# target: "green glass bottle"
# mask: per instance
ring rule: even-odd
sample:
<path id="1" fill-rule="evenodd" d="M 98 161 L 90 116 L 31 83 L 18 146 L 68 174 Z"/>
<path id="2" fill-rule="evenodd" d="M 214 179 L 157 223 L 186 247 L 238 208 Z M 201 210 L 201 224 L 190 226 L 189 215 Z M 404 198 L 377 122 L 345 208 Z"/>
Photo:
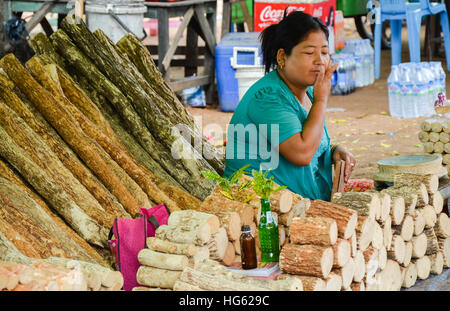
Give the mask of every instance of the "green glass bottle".
<path id="1" fill-rule="evenodd" d="M 278 262 L 280 250 L 279 249 L 279 235 L 278 226 L 273 216 L 271 211 L 270 200 L 267 198 L 261 198 L 261 213 L 260 220 L 258 228 L 259 237 L 261 246 L 261 262 Z"/>

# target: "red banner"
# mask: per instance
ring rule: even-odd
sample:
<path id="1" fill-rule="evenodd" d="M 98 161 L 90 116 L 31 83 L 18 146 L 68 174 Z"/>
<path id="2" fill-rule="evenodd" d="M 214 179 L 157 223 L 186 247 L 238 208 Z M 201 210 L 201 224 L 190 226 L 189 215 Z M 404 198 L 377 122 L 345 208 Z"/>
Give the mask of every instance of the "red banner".
<path id="1" fill-rule="evenodd" d="M 254 31 L 259 32 L 271 25 L 277 23 L 282 19 L 284 11 L 289 6 L 287 13 L 297 10 L 300 10 L 313 16 L 320 18 L 325 25 L 327 25 L 330 19 L 334 17 L 334 13 L 336 9 L 336 0 L 331 0 L 314 3 L 293 3 L 288 1 L 284 2 L 280 1 L 281 2 L 264 2 L 255 0 L 254 5 Z"/>

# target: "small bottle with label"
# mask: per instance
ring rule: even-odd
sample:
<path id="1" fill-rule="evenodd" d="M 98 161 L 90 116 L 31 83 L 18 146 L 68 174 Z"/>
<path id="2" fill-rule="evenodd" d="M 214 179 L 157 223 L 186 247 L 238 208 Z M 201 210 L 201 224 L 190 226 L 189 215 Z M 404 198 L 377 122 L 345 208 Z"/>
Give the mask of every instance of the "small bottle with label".
<path id="1" fill-rule="evenodd" d="M 242 232 L 240 237 L 241 257 L 241 263 L 243 269 L 253 269 L 257 267 L 256 249 L 254 236 L 252 235 L 250 226 L 244 225 L 241 229 Z"/>

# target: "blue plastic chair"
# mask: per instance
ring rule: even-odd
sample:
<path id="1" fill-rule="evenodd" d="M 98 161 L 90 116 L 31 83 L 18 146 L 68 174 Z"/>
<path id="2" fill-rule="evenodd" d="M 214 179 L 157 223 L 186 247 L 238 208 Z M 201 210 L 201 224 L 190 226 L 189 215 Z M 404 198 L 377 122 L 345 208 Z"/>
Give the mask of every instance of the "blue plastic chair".
<path id="1" fill-rule="evenodd" d="M 444 37 L 444 42 L 447 65 L 447 70 L 450 71 L 450 32 L 448 14 L 444 3 L 436 2 L 431 2 L 428 0 L 421 0 L 409 3 L 405 0 L 379 0 L 379 6 L 373 8 L 375 15 L 375 32 L 374 36 L 375 54 L 375 77 L 378 79 L 380 75 L 381 38 L 382 23 L 389 19 L 391 30 L 391 53 L 392 65 L 397 65 L 401 63 L 401 40 L 402 20 L 406 20 L 408 33 L 409 53 L 411 62 L 420 62 L 420 33 L 421 21 L 424 16 L 439 14 L 442 30 Z"/>

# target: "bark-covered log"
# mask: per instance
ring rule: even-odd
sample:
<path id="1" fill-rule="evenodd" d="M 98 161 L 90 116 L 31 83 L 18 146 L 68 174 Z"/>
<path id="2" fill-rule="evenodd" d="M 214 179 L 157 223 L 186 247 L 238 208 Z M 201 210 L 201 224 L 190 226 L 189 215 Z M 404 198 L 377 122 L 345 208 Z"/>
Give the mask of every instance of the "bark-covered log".
<path id="1" fill-rule="evenodd" d="M 326 289 L 326 284 L 324 280 L 320 278 L 316 277 L 307 276 L 281 273 L 278 277 L 278 280 L 282 280 L 290 278 L 295 278 L 299 279 L 302 283 L 303 289 L 305 291 L 325 291 Z"/>
<path id="2" fill-rule="evenodd" d="M 92 62 L 89 58 L 82 53 L 73 43 L 69 37 L 61 29 L 52 34 L 50 38 L 57 51 L 63 55 L 67 62 L 73 66 L 80 75 L 88 78 L 93 88 L 106 98 L 114 107 L 132 134 L 149 153 L 159 155 L 156 159 L 171 175 L 191 193 L 198 197 L 204 198 L 210 192 L 203 190 L 199 185 L 186 170 L 180 161 L 174 159 L 169 149 L 156 140 L 152 133 L 148 129 L 141 118 L 134 109 L 132 104 L 122 92 L 119 88 L 114 85 Z"/>
<path id="3" fill-rule="evenodd" d="M 386 222 L 383 225 L 383 229 L 382 227 L 383 233 L 383 243 L 386 248 L 386 250 L 389 250 L 390 248 L 391 243 L 393 235 L 392 231 L 391 218 L 388 218 Z"/>
<path id="4" fill-rule="evenodd" d="M 85 239 L 91 243 L 101 246 L 106 246 L 106 239 L 108 232 L 95 221 L 87 215 L 84 212 L 60 186 L 53 181 L 53 179 L 28 157 L 25 151 L 15 143 L 13 139 L 0 127 L 0 140 L 3 142 L 0 145 L 0 155 L 4 158 L 19 171 L 22 176 L 40 193 L 53 208 L 56 211 L 64 218 L 67 223 Z"/>
<path id="5" fill-rule="evenodd" d="M 52 256 L 67 256 L 59 241 L 52 237 L 41 227 L 39 223 L 35 221 L 25 213 L 19 210 L 15 204 L 9 199 L 7 195 L 0 193 L 0 230 L 6 237 L 10 241 L 26 256 L 36 258 L 46 258 Z"/>
<path id="6" fill-rule="evenodd" d="M 12 110 L 7 106 L 0 102 L 0 124 L 3 128 L 17 144 L 21 145 L 33 161 L 55 181 L 65 192 L 71 196 L 73 200 L 86 214 L 97 222 L 100 226 L 105 227 L 105 232 L 113 223 L 113 218 L 109 215 L 105 213 L 103 208 L 87 190 L 59 160 L 57 156 L 50 150 L 45 142 Z"/>
<path id="7" fill-rule="evenodd" d="M 67 233 L 62 228 L 63 224 L 55 222 L 54 217 L 53 218 L 32 198 L 23 190 L 11 182 L 3 178 L 0 178 L 0 195 L 9 199 L 11 206 L 13 206 L 21 212 L 24 213 L 40 226 L 46 233 L 58 242 L 68 256 L 74 259 L 96 262 L 96 260 L 101 261 L 101 257 L 97 255 L 94 259 L 91 255 L 95 251 L 91 249 L 90 254 L 82 247 Z M 85 247 L 89 247 L 85 242 Z"/>
<path id="8" fill-rule="evenodd" d="M 327 278 L 325 278 L 326 283 L 326 287 L 325 291 L 341 291 L 342 287 L 342 279 L 341 275 L 336 273 L 337 272 L 330 272 Z"/>
<path id="9" fill-rule="evenodd" d="M 164 79 L 161 73 L 155 64 L 147 48 L 132 34 L 126 34 L 117 43 L 117 47 L 123 52 L 139 71 L 145 79 L 168 104 L 172 106 L 172 109 L 178 113 L 185 123 L 191 127 L 194 127 L 194 120 L 187 110 L 179 100 L 176 95 Z"/>
<path id="10" fill-rule="evenodd" d="M 157 187 L 144 171 L 137 164 L 127 151 L 117 145 L 116 140 L 110 138 L 112 135 L 105 125 L 100 125 L 104 123 L 96 113 L 91 119 L 99 119 L 95 124 L 87 117 L 71 102 L 67 98 L 64 94 L 60 85 L 58 71 L 56 65 L 46 65 L 43 72 L 40 69 L 31 71 L 34 76 L 46 89 L 52 93 L 59 104 L 68 111 L 78 122 L 80 126 L 87 135 L 98 143 L 122 168 L 142 189 L 152 200 L 158 204 L 166 204 L 172 212 L 179 209 L 175 203 Z M 93 111 L 88 114 L 94 115 Z"/>
<path id="11" fill-rule="evenodd" d="M 185 124 L 194 129 L 194 132 L 200 133 L 201 129 L 196 125 L 192 117 L 185 107 L 181 104 L 176 95 L 163 78 L 161 73 L 155 65 L 153 60 L 147 48 L 134 36 L 130 34 L 123 37 L 117 42 L 117 46 L 128 58 L 135 66 L 144 77 L 145 79 L 166 102 L 171 105 L 173 110 L 177 112 L 183 120 Z M 206 158 L 216 171 L 221 175 L 223 174 L 224 170 L 223 164 L 219 163 L 216 158 L 224 162 L 223 155 L 209 146 L 205 138 L 202 135 L 203 147 L 208 149 L 211 154 L 217 153 L 217 155 L 212 157 L 213 161 Z"/>
<path id="12" fill-rule="evenodd" d="M 400 225 L 403 220 L 405 213 L 405 201 L 403 197 L 399 196 L 391 196 L 391 206 L 390 213 L 393 226 L 394 225 Z"/>
<path id="13" fill-rule="evenodd" d="M 236 256 L 235 252 L 235 248 L 232 242 L 228 241 L 228 242 L 226 245 L 226 247 L 223 258 L 219 261 L 225 266 L 230 266 L 234 263 Z"/>
<path id="14" fill-rule="evenodd" d="M 50 58 L 53 62 L 63 68 L 66 66 L 64 59 L 57 53 L 49 39 L 44 33 L 40 32 L 31 37 L 29 41 L 28 41 L 30 45 L 34 51 L 36 55 L 45 55 Z"/>
<path id="15" fill-rule="evenodd" d="M 412 256 L 413 259 L 421 258 L 425 255 L 427 248 L 427 237 L 425 233 L 421 233 L 421 234 L 412 238 L 413 249 Z"/>
<path id="16" fill-rule="evenodd" d="M 416 283 L 417 277 L 417 268 L 415 264 L 414 263 L 410 263 L 407 267 L 402 267 L 402 287 L 406 288 L 410 288 L 411 287 Z"/>
<path id="17" fill-rule="evenodd" d="M 347 240 L 338 238 L 336 243 L 332 246 L 333 250 L 333 268 L 341 268 L 345 266 L 351 257 L 351 246 L 349 242 Z"/>
<path id="18" fill-rule="evenodd" d="M 77 156 L 57 133 L 54 129 L 35 108 L 16 87 L 14 91 L 6 86 L 0 77 L 0 96 L 8 106 L 24 120 L 31 129 L 43 139 L 48 147 L 57 155 L 59 159 L 81 183 L 94 197 L 106 211 L 114 217 L 129 217 L 129 214 L 125 211 L 123 207 L 117 200 L 92 173 L 80 160 Z"/>
<path id="19" fill-rule="evenodd" d="M 443 255 L 444 261 L 444 267 L 446 268 L 450 268 L 450 238 L 442 238 L 438 237 L 438 240 L 439 248 Z"/>
<path id="20" fill-rule="evenodd" d="M 405 192 L 404 189 L 400 188 L 389 187 L 380 191 L 382 192 L 386 192 L 392 196 L 390 197 L 397 196 L 403 197 L 405 205 L 405 213 L 411 215 L 416 207 L 418 198 L 418 195 L 414 193 L 410 193 L 406 188 Z"/>
<path id="21" fill-rule="evenodd" d="M 173 178 L 161 165 L 161 164 L 151 157 L 149 153 L 141 146 L 134 136 L 129 133 L 124 127 L 123 123 L 120 119 L 119 115 L 113 110 L 109 103 L 104 103 L 100 100 L 96 100 L 95 103 L 98 107 L 98 108 L 109 123 L 120 141 L 125 147 L 127 151 L 137 159 L 137 164 L 154 183 L 173 200 L 174 200 L 181 209 L 198 209 L 198 207 L 201 203 L 201 201 L 186 191 L 184 187 Z M 99 96 L 93 96 L 90 92 L 90 97 L 94 100 Z"/>
<path id="22" fill-rule="evenodd" d="M 280 269 L 283 271 L 288 273 L 315 276 L 323 278 L 327 278 L 327 277 L 331 270 L 333 265 L 333 251 L 331 247 L 325 247 L 313 245 L 305 245 L 287 244 L 282 249 L 280 255 Z"/>
<path id="23" fill-rule="evenodd" d="M 408 205 L 406 197 L 407 196 L 411 194 L 416 194 L 417 198 L 416 207 L 422 207 L 428 204 L 429 200 L 429 198 L 426 186 L 423 183 L 419 182 L 421 183 L 412 183 L 406 186 L 397 187 L 393 186 L 386 189 L 388 193 L 400 195 L 404 197 L 405 199 L 405 203 Z"/>
<path id="24" fill-rule="evenodd" d="M 211 259 L 218 260 L 223 260 L 226 252 L 228 251 L 226 261 L 234 260 L 234 256 L 235 252 L 233 247 L 232 253 L 234 253 L 231 260 L 230 255 L 231 250 L 229 250 L 229 241 L 227 236 L 226 231 L 222 226 L 218 231 L 211 235 L 210 239 L 207 243 L 207 247 L 208 247 Z"/>
<path id="25" fill-rule="evenodd" d="M 428 174 L 424 175 L 404 173 L 396 173 L 394 176 L 394 186 L 396 187 L 409 186 L 415 183 L 422 183 L 425 185 L 426 189 L 429 194 L 434 194 L 438 189 L 439 183 L 439 179 L 437 175 L 433 174 Z"/>
<path id="26" fill-rule="evenodd" d="M 76 23 L 72 23 L 73 16 L 69 15 L 62 21 L 61 26 L 64 31 L 69 34 L 72 39 L 83 52 L 91 58 L 93 62 L 124 94 L 133 104 L 133 106 L 149 129 L 155 136 L 183 165 L 186 172 L 190 174 L 190 179 L 184 182 L 190 183 L 195 182 L 197 186 L 189 190 L 202 200 L 211 192 L 214 187 L 214 183 L 204 177 L 200 172 L 204 170 L 214 170 L 196 149 L 192 147 L 179 130 L 174 127 L 177 124 L 172 124 L 169 119 L 161 111 L 157 103 L 162 100 L 156 93 L 152 96 L 146 93 L 135 80 L 133 76 L 125 66 L 117 61 L 110 51 L 103 46 L 93 34 L 89 31 L 84 22 Z"/>
<path id="27" fill-rule="evenodd" d="M 439 251 L 439 247 L 437 237 L 435 233 L 433 228 L 428 228 L 424 230 L 424 234 L 425 234 L 427 239 L 427 243 L 425 255 L 429 256 L 430 255 L 434 254 Z"/>
<path id="28" fill-rule="evenodd" d="M 450 221 L 446 213 L 441 213 L 437 216 L 437 220 L 436 223 L 434 227 L 434 230 L 437 236 L 443 238 L 450 238 Z"/>
<path id="29" fill-rule="evenodd" d="M 430 262 L 431 264 L 431 268 L 430 272 L 434 274 L 440 274 L 443 272 L 444 264 L 444 260 L 442 252 L 439 251 L 429 256 Z"/>
<path id="30" fill-rule="evenodd" d="M 392 226 L 393 232 L 393 234 L 400 235 L 403 239 L 405 241 L 409 241 L 413 237 L 414 231 L 414 220 L 412 216 L 406 215 L 403 220 L 403 221 L 400 225 L 396 226 Z"/>
<path id="31" fill-rule="evenodd" d="M 217 233 L 220 227 L 220 223 L 219 219 L 216 215 L 208 213 L 201 212 L 193 210 L 184 210 L 182 211 L 176 211 L 171 213 L 168 221 L 168 225 L 172 226 L 183 225 L 188 223 L 191 224 L 198 224 L 200 225 L 207 224 L 210 226 L 210 230 L 211 234 Z"/>
<path id="32" fill-rule="evenodd" d="M 417 270 L 417 275 L 418 279 L 422 279 L 423 280 L 428 278 L 431 271 L 431 262 L 428 256 L 424 256 L 418 259 L 412 259 L 412 264 L 413 262 L 416 266 Z"/>
<path id="33" fill-rule="evenodd" d="M 396 261 L 400 263 L 402 263 L 404 260 L 405 255 L 406 247 L 405 243 L 402 237 L 398 235 L 393 235 L 392 243 L 390 249 L 387 253 L 388 259 L 391 259 Z"/>
<path id="34" fill-rule="evenodd" d="M 205 291 L 205 289 L 203 289 L 198 286 L 194 285 L 178 280 L 177 280 L 173 286 L 173 290 L 176 291 Z"/>
<path id="35" fill-rule="evenodd" d="M 357 225 L 355 229 L 356 231 L 358 248 L 363 251 L 367 249 L 368 245 L 369 246 L 373 239 L 375 228 L 375 220 L 374 220 L 368 216 L 358 216 Z"/>
<path id="36" fill-rule="evenodd" d="M 430 194 L 429 199 L 429 205 L 433 206 L 434 209 L 437 215 L 442 212 L 444 205 L 444 200 L 440 192 L 438 191 L 437 190 L 434 194 Z"/>
<path id="37" fill-rule="evenodd" d="M 340 268 L 334 268 L 331 273 L 335 273 L 341 276 L 342 280 L 342 289 L 346 289 L 349 288 L 352 282 L 354 275 L 355 270 L 355 266 L 354 262 L 352 258 L 348 258 L 348 260 L 344 266 Z"/>
<path id="38" fill-rule="evenodd" d="M 102 256 L 70 227 L 60 218 L 36 192 L 30 188 L 30 186 L 25 184 L 25 181 L 19 177 L 19 173 L 8 166 L 6 164 L 0 157 L 0 175 L 12 183 L 17 188 L 27 194 L 26 200 L 34 201 L 50 218 L 46 225 L 51 225 L 52 221 L 57 225 L 59 229 L 77 244 L 80 249 L 80 253 L 84 252 L 89 255 L 86 259 L 80 258 L 80 260 L 86 260 L 84 261 L 94 262 L 104 266 L 108 266 L 108 264 Z M 26 208 L 27 212 L 32 213 L 37 210 L 35 209 Z M 64 242 L 64 247 L 70 247 L 71 243 L 69 242 Z M 20 203 L 21 206 L 28 206 L 28 203 Z M 78 256 L 75 252 L 71 257 L 75 258 Z M 15 196 L 15 199 L 20 199 L 20 196 Z M 32 217 L 37 217 L 36 215 Z"/>
<path id="39" fill-rule="evenodd" d="M 216 274 L 211 274 L 187 267 L 183 271 L 179 279 L 184 282 L 194 285 L 207 290 L 214 291 L 267 291 L 268 289 L 264 287 L 239 281 L 240 280 L 232 280 L 228 279 L 224 276 L 219 276 Z"/>
<path id="40" fill-rule="evenodd" d="M 124 206 L 133 215 L 140 211 L 137 203 L 131 195 L 121 183 L 115 175 L 100 158 L 96 151 L 94 142 L 85 135 L 77 124 L 75 119 L 66 111 L 59 108 L 55 99 L 43 87 L 39 85 L 12 54 L 9 54 L 0 61 L 0 67 L 2 67 L 11 79 L 18 87 L 30 100 L 72 148 L 95 173 Z M 33 67 L 38 61 L 32 59 L 26 63 L 29 67 Z"/>
<path id="41" fill-rule="evenodd" d="M 250 204 L 244 203 L 237 201 L 231 200 L 219 193 L 214 192 L 204 200 L 199 209 L 201 211 L 214 214 L 218 212 L 237 212 L 240 217 L 242 225 L 249 225 L 253 223 L 254 215 L 254 209 Z"/>
<path id="42" fill-rule="evenodd" d="M 361 282 L 363 279 L 366 273 L 366 265 L 364 255 L 362 251 L 358 250 L 356 254 L 353 258 L 355 267 L 353 279 L 354 282 Z"/>
<path id="43" fill-rule="evenodd" d="M 374 193 L 358 192 L 349 192 L 339 193 L 340 192 L 333 194 L 332 202 L 340 205 L 348 207 L 357 211 L 359 216 L 368 216 L 373 219 L 375 219 L 377 214 L 380 214 L 379 209 L 381 208 L 381 204 L 380 199 L 378 195 Z"/>
<path id="44" fill-rule="evenodd" d="M 203 155 L 206 161 L 221 175 L 223 175 L 224 169 L 224 163 L 222 158 L 218 154 L 215 148 L 204 136 L 195 124 L 187 124 L 182 116 L 187 114 L 187 110 L 184 110 L 185 114 L 179 109 L 174 109 L 173 104 L 178 100 L 175 94 L 171 94 L 176 98 L 170 97 L 168 99 L 154 89 L 154 84 L 150 84 L 128 58 L 126 54 L 122 52 L 102 30 L 98 29 L 93 33 L 104 48 L 106 52 L 114 61 L 116 65 L 119 64 L 136 81 L 145 92 L 155 103 L 160 112 L 170 121 L 172 125 L 180 125 L 187 140 L 199 154 Z M 182 105 L 177 107 L 184 108 Z"/>
<path id="45" fill-rule="evenodd" d="M 437 220 L 437 217 L 435 211 L 433 207 L 429 205 L 427 205 L 422 208 L 418 208 L 416 209 L 421 210 L 424 217 L 425 223 L 425 228 L 432 228 L 434 227 Z"/>
<path id="46" fill-rule="evenodd" d="M 159 239 L 155 237 L 147 237 L 146 244 L 149 249 L 159 252 L 167 253 L 172 254 L 186 255 L 186 256 L 190 257 L 194 256 L 196 252 L 196 248 L 194 244 L 188 244 L 176 243 L 164 240 Z"/>
<path id="47" fill-rule="evenodd" d="M 330 246 L 335 244 L 337 239 L 337 227 L 336 222 L 333 218 L 319 217 L 295 217 L 292 222 L 290 228 L 290 235 L 291 243 L 298 244 L 312 244 L 326 246 Z"/>
<path id="48" fill-rule="evenodd" d="M 416 209 L 412 215 L 414 220 L 414 235 L 418 235 L 422 233 L 425 227 L 425 217 L 423 209 L 418 209 L 420 208 Z"/>
<path id="49" fill-rule="evenodd" d="M 219 218 L 220 223 L 225 229 L 227 233 L 229 240 L 234 241 L 240 240 L 239 239 L 241 231 L 241 220 L 238 213 L 236 212 L 219 212 L 214 214 Z"/>
<path id="50" fill-rule="evenodd" d="M 162 225 L 156 229 L 155 236 L 160 239 L 168 240 L 172 242 L 181 243 L 196 244 L 194 245 L 202 246 L 208 242 L 211 237 L 210 226 L 206 224 L 207 225 L 201 225 L 197 224 L 193 227 L 188 224 L 174 226 Z"/>
<path id="51" fill-rule="evenodd" d="M 137 282 L 142 285 L 153 287 L 167 288 L 172 289 L 176 281 L 181 277 L 182 271 L 174 271 L 145 266 L 140 266 L 138 269 L 136 277 L 137 277 Z"/>
<path id="52" fill-rule="evenodd" d="M 161 269 L 180 271 L 184 269 L 189 263 L 188 257 L 184 255 L 174 254 L 168 254 L 155 251 L 148 249 L 142 249 L 138 254 L 138 260 L 141 265 L 143 265 Z"/>
<path id="53" fill-rule="evenodd" d="M 376 222 L 377 221 L 373 222 L 374 229 L 373 233 L 373 237 L 371 241 L 371 245 L 375 247 L 376 249 L 380 249 L 383 245 L 384 238 L 383 231 L 380 225 Z"/>
<path id="54" fill-rule="evenodd" d="M 407 267 L 411 261 L 412 257 L 413 247 L 413 245 L 412 241 L 409 241 L 405 243 L 405 254 L 403 260 L 401 264 L 403 267 Z"/>
<path id="55" fill-rule="evenodd" d="M 341 238 L 348 239 L 352 234 L 356 227 L 358 217 L 357 212 L 349 208 L 336 204 L 330 202 L 326 202 L 321 200 L 312 200 L 310 206 L 306 213 L 307 216 L 314 217 L 328 217 L 333 219 L 337 222 L 338 236 Z"/>

